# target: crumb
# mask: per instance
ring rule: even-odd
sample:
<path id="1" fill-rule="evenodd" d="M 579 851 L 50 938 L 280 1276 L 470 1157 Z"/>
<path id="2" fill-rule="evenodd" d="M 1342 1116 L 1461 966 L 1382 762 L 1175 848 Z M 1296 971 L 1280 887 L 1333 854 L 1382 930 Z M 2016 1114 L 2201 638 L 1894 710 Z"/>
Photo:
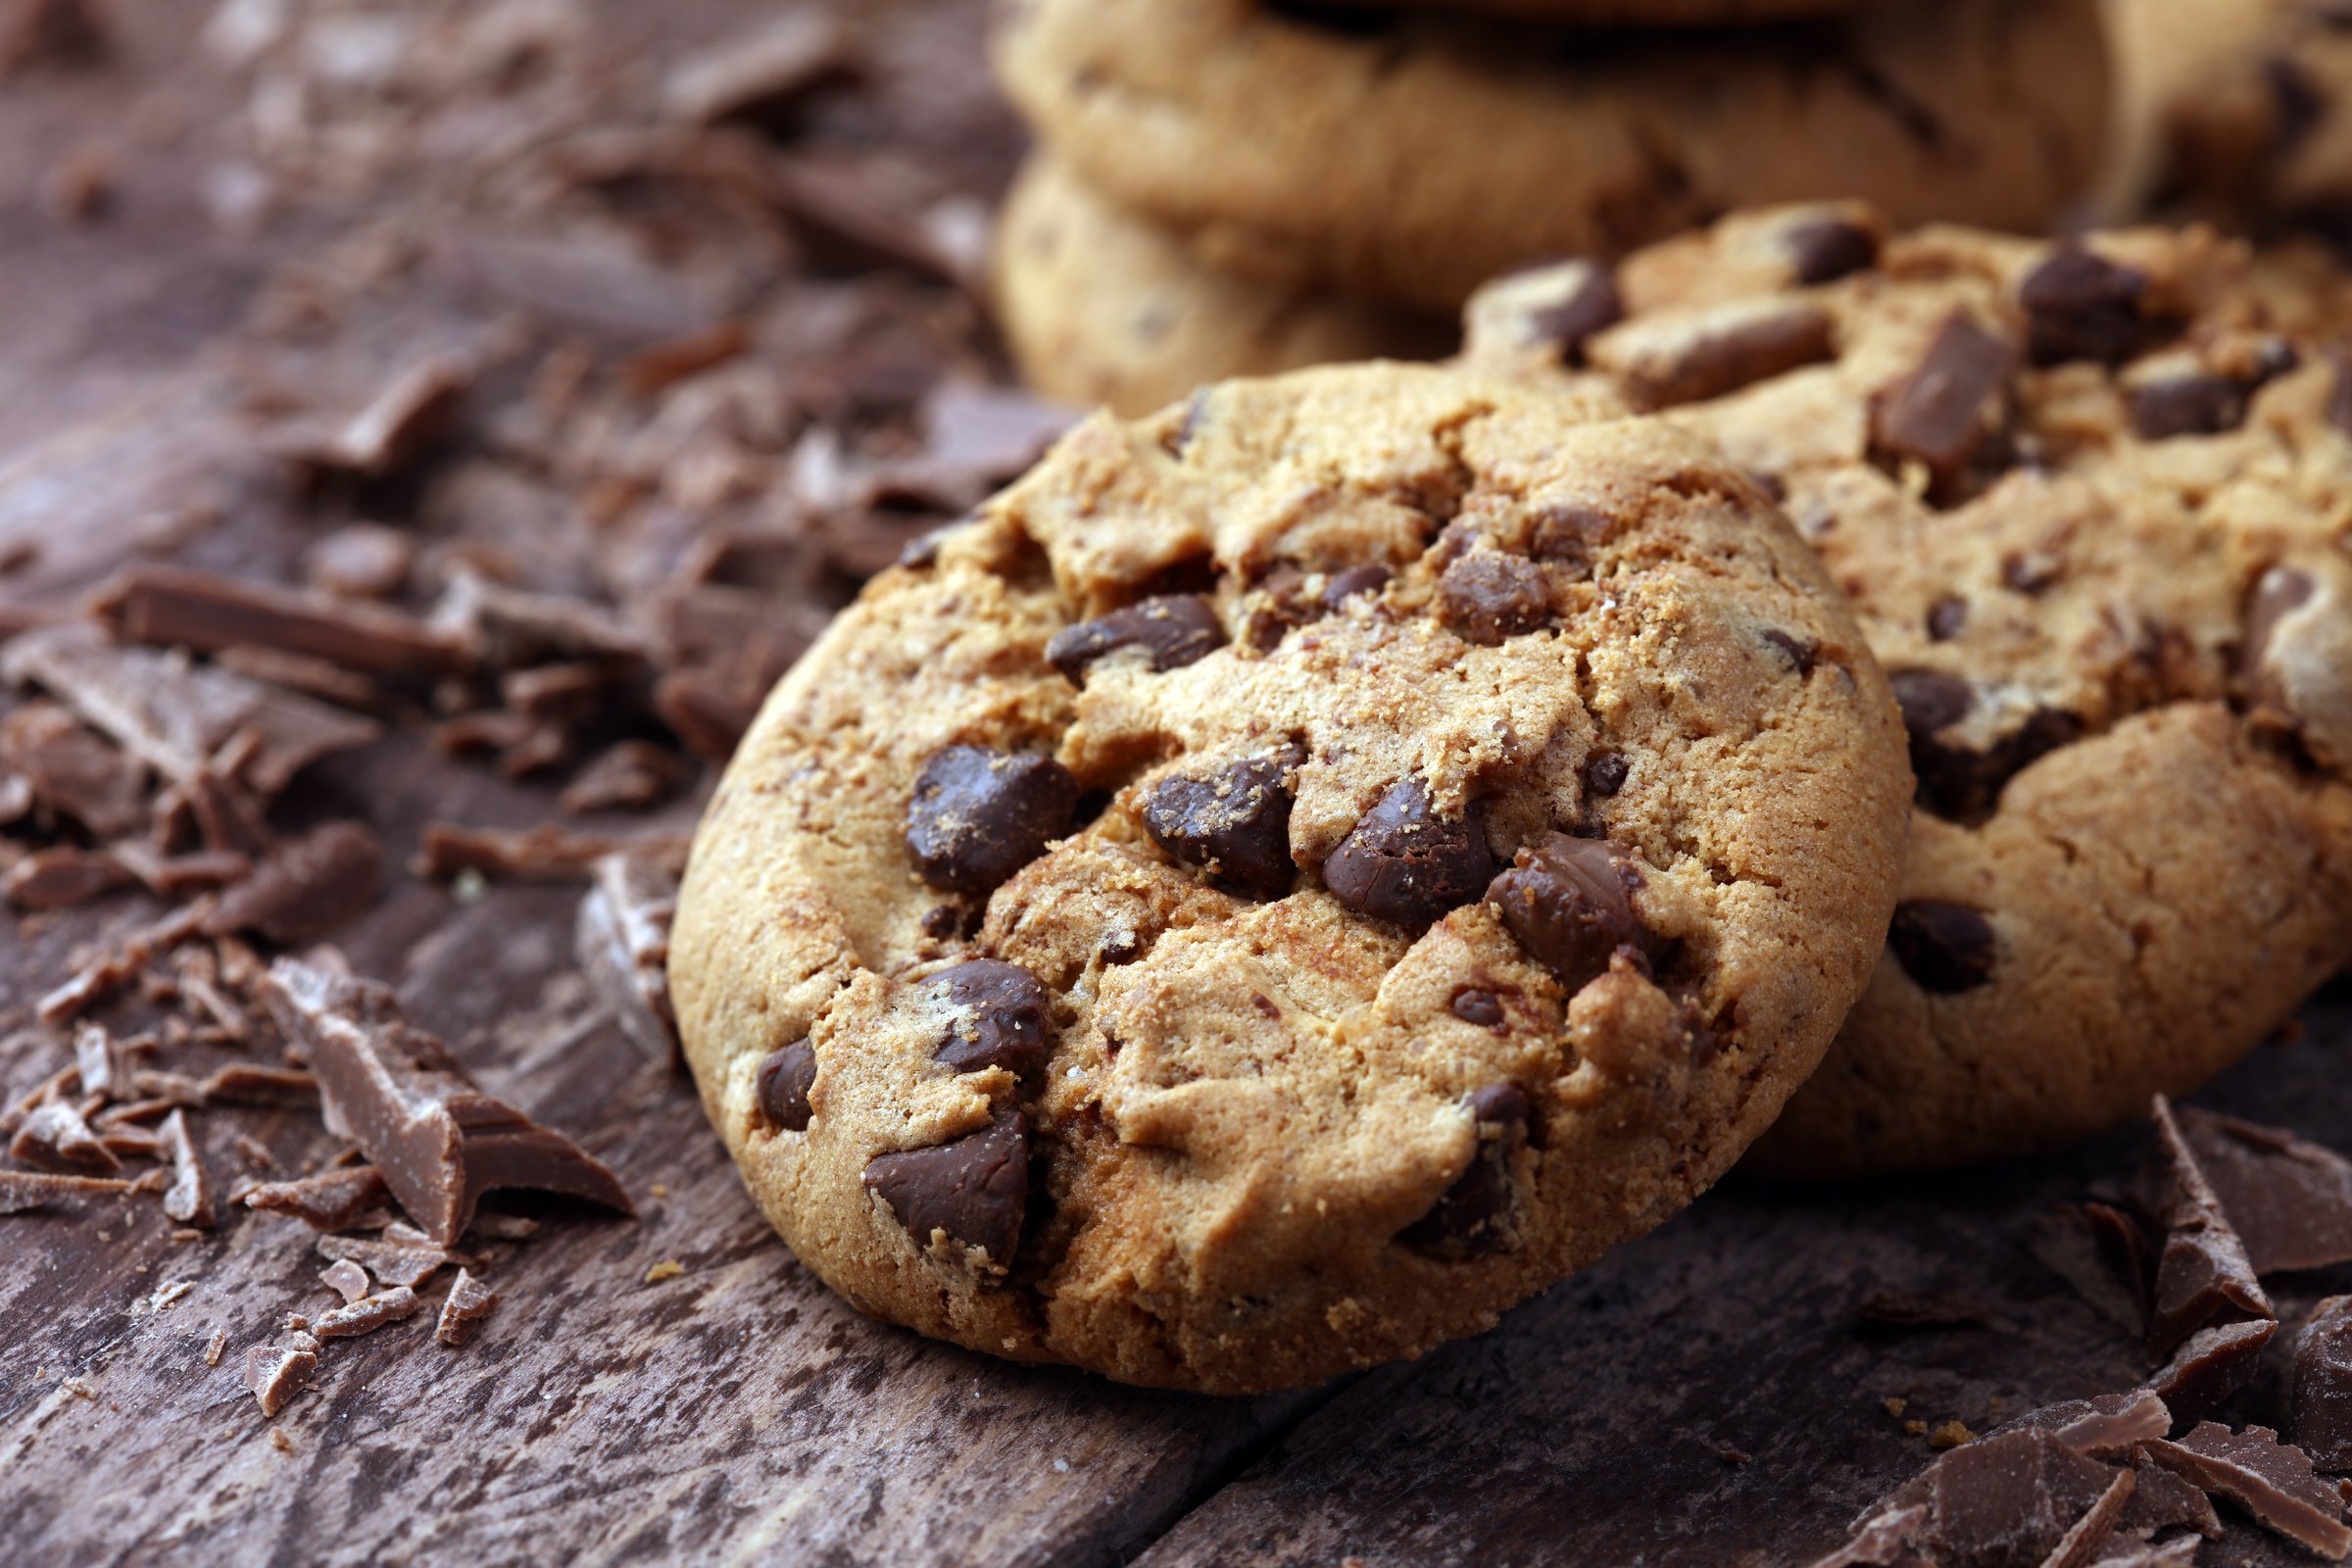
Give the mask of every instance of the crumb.
<path id="1" fill-rule="evenodd" d="M 648 1284 L 658 1283 L 678 1276 L 685 1272 L 683 1264 L 673 1258 L 654 1264 L 646 1273 L 644 1282 Z"/>
<path id="2" fill-rule="evenodd" d="M 1883 1406 L 1890 1417 L 1901 1418 L 1907 1407 L 1907 1401 L 1903 1396 L 1887 1396 L 1881 1401 Z"/>
<path id="3" fill-rule="evenodd" d="M 1935 1428 L 1930 1437 L 1931 1446 L 1940 1448 L 1958 1447 L 1974 1441 L 1975 1435 L 1965 1424 L 1955 1419 L 1947 1421 Z"/>

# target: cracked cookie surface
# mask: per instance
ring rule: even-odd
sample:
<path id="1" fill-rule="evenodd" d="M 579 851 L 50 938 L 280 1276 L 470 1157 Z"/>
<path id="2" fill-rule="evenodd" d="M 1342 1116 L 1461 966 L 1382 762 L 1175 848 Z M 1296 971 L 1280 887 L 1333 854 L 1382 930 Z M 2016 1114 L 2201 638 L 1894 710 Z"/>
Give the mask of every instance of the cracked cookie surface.
<path id="1" fill-rule="evenodd" d="M 1244 0 L 1028 0 L 1006 10 L 992 46 L 1005 89 L 1050 145 L 1090 186 L 1182 237 L 1207 267 L 1303 288 L 1452 311 L 1480 283 L 1511 267 L 1561 255 L 1616 255 L 1743 205 L 1840 195 L 1875 200 L 1903 220 L 1946 219 L 2025 231 L 2042 230 L 2092 180 L 2106 134 L 2106 58 L 2095 0 L 1887 0 L 1804 24 L 1694 33 L 1586 32 L 1520 23 L 1348 9 L 1319 24 L 1310 9 Z"/>
<path id="2" fill-rule="evenodd" d="M 2263 1039 L 2352 955 L 2352 386 L 2341 354 L 2315 345 L 2344 318 L 2342 278 L 2281 280 L 2270 261 L 2202 229 L 2116 231 L 2057 245 L 1938 227 L 1894 237 L 1869 208 L 1841 205 L 1750 212 L 1606 268 L 1569 263 L 1495 281 L 1470 305 L 1465 361 L 1475 368 L 1657 409 L 1770 485 L 1849 596 L 1903 707 L 1920 789 L 1904 891 L 1877 975 L 1824 1065 L 1756 1152 L 1759 1166 L 1836 1174 L 1939 1165 L 2062 1144 L 2143 1114 L 2151 1092 L 2188 1092 Z"/>
<path id="3" fill-rule="evenodd" d="M 1304 1383 L 1482 1329 L 1503 1308 L 1668 1215 L 1726 1170 L 1810 1069 L 1868 974 L 1891 906 L 1909 784 L 1896 707 L 1834 588 L 1760 490 L 1659 421 L 1620 420 L 1615 397 L 1544 393 L 1429 368 L 1373 364 L 1223 384 L 1140 422 L 1096 416 L 968 523 L 872 583 L 769 698 L 699 830 L 670 951 L 680 1027 L 708 1107 L 758 1200 L 803 1259 L 861 1308 L 996 1354 L 1071 1362 L 1134 1382 L 1230 1393 Z"/>

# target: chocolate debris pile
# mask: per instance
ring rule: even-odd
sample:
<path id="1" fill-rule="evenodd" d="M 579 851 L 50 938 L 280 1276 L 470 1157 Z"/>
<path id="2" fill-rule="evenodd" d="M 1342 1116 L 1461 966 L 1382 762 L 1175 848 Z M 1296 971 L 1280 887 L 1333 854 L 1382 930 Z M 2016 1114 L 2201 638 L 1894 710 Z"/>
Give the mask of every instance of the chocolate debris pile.
<path id="1" fill-rule="evenodd" d="M 175 147 L 217 231 L 266 270 L 247 319 L 195 369 L 200 395 L 170 428 L 193 449 L 170 498 L 93 572 L 32 540 L 0 559 L 0 896 L 33 936 L 66 911 L 103 931 L 31 1004 L 27 1053 L 54 1065 L 0 1111 L 0 1215 L 61 1213 L 150 1198 L 189 1236 L 249 1208 L 312 1226 L 336 1308 L 298 1316 L 246 1359 L 246 1380 L 269 1414 L 313 1381 L 332 1341 L 433 1309 L 438 1341 L 463 1345 L 498 1301 L 483 1272 L 531 1223 L 477 1206 L 483 1191 L 521 1186 L 630 1209 L 612 1174 L 562 1135 L 473 1086 L 458 1061 L 329 951 L 409 876 L 472 897 L 485 879 L 581 883 L 577 962 L 626 1037 L 663 1067 L 676 1053 L 663 963 L 685 826 L 768 687 L 858 584 L 1029 465 L 1073 416 L 1012 389 L 977 303 L 988 215 L 1018 149 L 976 57 L 978 14 L 903 26 L 887 5 L 668 18 L 664 48 L 625 60 L 576 0 L 505 8 L 428 0 L 393 9 L 222 6 L 180 84 L 220 102 Z M 365 820 L 349 780 L 423 750 L 549 790 L 564 820 Z M 316 1105 L 343 1150 L 294 1170 L 216 1107 Z M 113 176 L 93 163 L 57 221 L 96 221 Z"/>
<path id="2" fill-rule="evenodd" d="M 2119 1292 L 2145 1337 L 2153 1372 L 2139 1389 L 2041 1407 L 1948 1452 L 1864 1512 L 1848 1542 L 1814 1568 L 1903 1564 L 1926 1568 L 2005 1568 L 2195 1564 L 2202 1542 L 2228 1541 L 2238 1518 L 2329 1561 L 2352 1553 L 2352 1297 L 2322 1298 L 2293 1335 L 2291 1396 L 2276 1414 L 2280 1428 L 2208 1420 L 2240 1393 L 2255 1398 L 2264 1352 L 2282 1328 L 2262 1275 L 2352 1263 L 2352 1160 L 2277 1129 L 2155 1100 L 2158 1164 L 2144 1194 L 2128 1205 L 2082 1204 L 2084 1252 L 2096 1251 L 2100 1275 L 2080 1282 L 2086 1296 L 2109 1300 Z M 1865 1311 L 1878 1322 L 1955 1322 L 1958 1316 Z"/>

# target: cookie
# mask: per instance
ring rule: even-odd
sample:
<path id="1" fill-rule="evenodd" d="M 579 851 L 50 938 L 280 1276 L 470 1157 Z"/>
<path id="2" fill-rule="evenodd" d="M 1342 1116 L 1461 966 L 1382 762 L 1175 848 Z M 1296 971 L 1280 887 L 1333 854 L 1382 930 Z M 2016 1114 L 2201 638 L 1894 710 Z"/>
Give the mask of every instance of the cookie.
<path id="1" fill-rule="evenodd" d="M 1202 268 L 1178 240 L 1094 195 L 1050 157 L 1040 155 L 1020 174 L 999 217 L 994 293 L 999 323 L 1027 384 L 1051 397 L 1140 416 L 1182 398 L 1202 383 L 1234 376 L 1272 373 L 1312 365 L 1381 358 L 1427 359 L 1452 352 L 1457 334 L 1446 318 L 1294 292 Z"/>
<path id="2" fill-rule="evenodd" d="M 1229 1393 L 1306 1383 L 1488 1327 L 1501 1309 L 1669 1215 L 1722 1173 L 1805 1077 L 1867 976 L 1891 906 L 1909 788 L 1899 717 L 1837 593 L 1762 491 L 1662 422 L 1612 418 L 1613 400 L 1538 392 L 1426 368 L 1372 364 L 1222 384 L 1134 424 L 1097 415 L 969 523 L 872 583 L 769 697 L 700 827 L 677 912 L 670 974 L 688 1059 L 751 1191 L 803 1260 L 863 1310 L 1003 1356 L 1076 1363 L 1129 1382 Z"/>
<path id="3" fill-rule="evenodd" d="M 1519 264 L 1563 255 L 1616 255 L 1743 205 L 1838 195 L 1874 199 L 1898 220 L 1941 219 L 2038 231 L 2092 180 L 2105 133 L 2105 54 L 2095 0 L 1885 0 L 1842 18 L 1786 29 L 1602 35 L 1445 16 L 1346 12 L 1344 24 L 1249 0 L 1028 0 L 1006 14 L 993 44 L 1004 85 L 1056 152 L 1091 187 L 1183 237 L 1205 266 L 1285 285 L 1454 310 L 1478 284 Z"/>
<path id="4" fill-rule="evenodd" d="M 1755 1155 L 1779 1172 L 1844 1174 L 1942 1165 L 2063 1144 L 2143 1114 L 2151 1092 L 2185 1093 L 2258 1043 L 2352 956 L 2352 397 L 2345 360 L 2309 339 L 2342 318 L 2341 292 L 2284 290 L 2244 247 L 2203 229 L 2114 231 L 2054 245 L 1943 227 L 1892 237 L 1877 214 L 1851 204 L 1741 215 L 1606 269 L 1573 263 L 1498 281 L 1470 305 L 1466 361 L 1477 368 L 1635 402 L 1709 440 L 1775 491 L 1847 594 L 1904 707 L 1919 789 L 1903 894 L 1878 972 L 1825 1063 Z"/>

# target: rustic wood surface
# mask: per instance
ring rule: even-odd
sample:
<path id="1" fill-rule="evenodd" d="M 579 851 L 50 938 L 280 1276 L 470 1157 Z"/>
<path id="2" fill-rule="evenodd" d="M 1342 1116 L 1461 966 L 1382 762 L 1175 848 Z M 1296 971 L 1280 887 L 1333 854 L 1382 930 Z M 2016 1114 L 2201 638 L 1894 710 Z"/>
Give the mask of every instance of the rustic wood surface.
<path id="1" fill-rule="evenodd" d="M 282 1313 L 330 1303 L 305 1228 L 237 1209 L 218 1232 L 179 1242 L 152 1202 L 0 1220 L 0 1563 L 725 1560 L 879 1564 L 1785 1563 L 1827 1549 L 1856 1509 L 1933 1455 L 1890 1410 L 1981 1430 L 2036 1403 L 2129 1385 L 2144 1371 L 2132 1343 L 2034 1256 L 2035 1222 L 2137 1157 L 2136 1133 L 2049 1160 L 1872 1188 L 1783 1188 L 1734 1181 L 1669 1226 L 1514 1313 L 1494 1334 L 1326 1389 L 1241 1402 L 1134 1391 L 1075 1373 L 1011 1367 L 858 1318 L 795 1263 L 749 1204 L 682 1076 L 646 1062 L 600 1011 L 571 958 L 576 888 L 493 885 L 472 900 L 407 877 L 340 942 L 500 1093 L 569 1132 L 612 1164 L 644 1207 L 636 1222 L 561 1209 L 490 1270 L 503 1305 L 469 1348 L 434 1345 L 428 1315 L 331 1348 L 318 1388 L 266 1423 L 238 1373 L 244 1348 L 273 1337 Z M 222 460 L 232 419 L 218 361 L 266 270 L 325 241 L 331 222 L 274 232 L 265 247 L 222 239 L 195 213 L 168 135 L 97 224 L 53 221 L 41 191 L 55 161 L 162 80 L 201 116 L 208 69 L 188 56 L 209 6 L 152 3 L 108 70 L 0 86 L 0 542 L 41 546 L 0 599 L 49 605 L 140 552 L 282 577 L 311 528 L 267 463 Z M 404 862 L 428 818 L 518 827 L 548 818 L 553 790 L 511 784 L 401 735 L 319 767 L 302 787 L 309 806 L 366 815 Z M 2302 1039 L 2264 1049 L 2202 1098 L 2352 1148 L 2351 998 L 2340 990 L 2308 1007 Z M 80 944 L 152 916 L 153 906 L 122 897 L 61 918 L 26 920 L 0 950 L 0 1036 L 15 1031 Z M 1961 1291 L 1991 1305 L 1989 1327 L 1894 1330 L 1861 1322 L 1855 1302 L 1873 1288 Z M 334 1149 L 309 1113 L 249 1111 L 202 1122 L 216 1169 L 238 1168 L 226 1140 L 241 1129 L 291 1168 Z M 0 1092 L 19 1093 L 56 1068 L 55 1047 L 22 1036 L 0 1044 Z M 2288 1314 L 2345 1279 L 2317 1277 L 2279 1291 Z M 2271 1560 L 2244 1530 L 2206 1561 Z"/>

